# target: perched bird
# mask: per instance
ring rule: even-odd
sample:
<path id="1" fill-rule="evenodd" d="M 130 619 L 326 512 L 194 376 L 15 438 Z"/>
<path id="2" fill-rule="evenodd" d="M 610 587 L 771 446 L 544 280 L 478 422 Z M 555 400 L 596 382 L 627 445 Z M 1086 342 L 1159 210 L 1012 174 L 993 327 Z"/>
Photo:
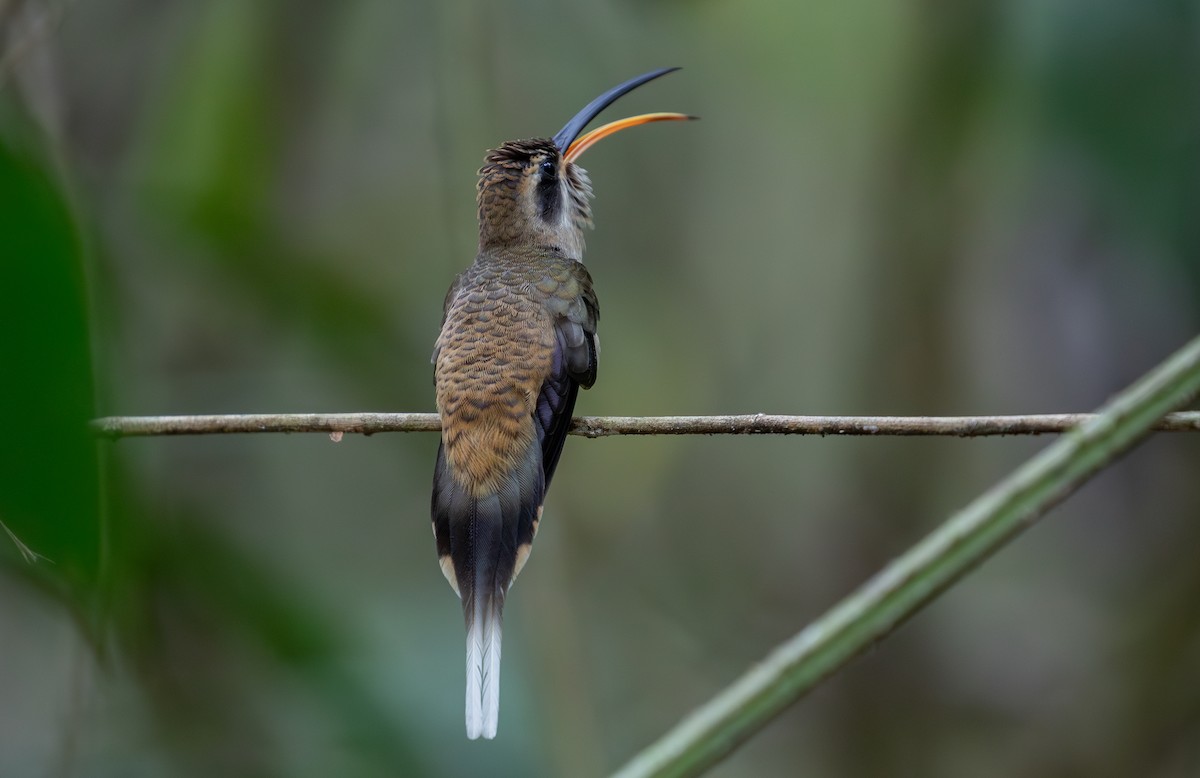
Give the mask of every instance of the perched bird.
<path id="1" fill-rule="evenodd" d="M 589 273 L 582 262 L 584 228 L 591 228 L 590 181 L 576 160 L 591 145 L 616 131 L 650 122 L 693 118 L 677 113 L 650 113 L 614 122 L 582 135 L 583 128 L 612 102 L 641 85 L 678 68 L 665 68 L 641 75 L 604 92 L 577 114 L 554 137 L 509 141 L 487 153 L 477 187 L 479 245 L 474 264 L 458 275 L 445 297 L 443 322 L 434 353 L 436 401 L 442 427 L 432 495 L 432 520 L 441 570 L 461 600 L 467 631 L 466 731 L 470 739 L 497 735 L 502 612 L 507 591 L 527 560 L 542 512 L 544 499 L 562 450 L 579 387 L 590 388 L 596 378 L 598 305 Z"/>

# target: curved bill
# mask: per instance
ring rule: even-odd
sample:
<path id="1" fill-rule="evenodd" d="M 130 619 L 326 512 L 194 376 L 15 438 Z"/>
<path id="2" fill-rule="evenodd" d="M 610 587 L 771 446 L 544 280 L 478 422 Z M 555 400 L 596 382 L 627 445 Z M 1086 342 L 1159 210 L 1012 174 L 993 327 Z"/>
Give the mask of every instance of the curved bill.
<path id="1" fill-rule="evenodd" d="M 563 155 L 564 161 L 573 162 L 589 148 L 602 139 L 619 131 L 644 124 L 662 121 L 684 121 L 696 118 L 685 114 L 664 112 L 639 115 L 615 121 L 602 126 L 589 132 L 570 143 Z"/>
<path id="2" fill-rule="evenodd" d="M 579 112 L 554 136 L 553 140 L 560 152 L 565 153 L 586 126 L 602 111 L 623 95 L 652 80 L 679 69 L 678 67 L 669 67 L 655 70 L 635 77 L 608 90 L 593 100 Z"/>

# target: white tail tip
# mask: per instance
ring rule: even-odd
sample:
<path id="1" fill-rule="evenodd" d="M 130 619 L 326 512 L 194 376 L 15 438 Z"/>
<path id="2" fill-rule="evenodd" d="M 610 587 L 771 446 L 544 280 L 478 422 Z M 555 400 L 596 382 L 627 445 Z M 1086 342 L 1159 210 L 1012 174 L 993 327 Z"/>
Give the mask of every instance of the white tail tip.
<path id="1" fill-rule="evenodd" d="M 468 631 L 466 669 L 467 676 L 465 718 L 467 736 L 471 739 L 483 738 L 490 739 L 496 737 L 498 724 L 501 645 L 501 627 L 499 615 L 494 612 L 478 613 Z"/>

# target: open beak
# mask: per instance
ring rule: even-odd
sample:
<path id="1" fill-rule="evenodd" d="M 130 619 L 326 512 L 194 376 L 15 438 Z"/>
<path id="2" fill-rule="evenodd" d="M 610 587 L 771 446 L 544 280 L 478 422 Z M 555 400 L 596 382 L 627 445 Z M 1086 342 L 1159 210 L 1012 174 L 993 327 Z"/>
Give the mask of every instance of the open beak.
<path id="1" fill-rule="evenodd" d="M 697 117 L 679 113 L 660 112 L 639 115 L 611 122 L 587 133 L 572 142 L 566 150 L 563 156 L 567 162 L 573 162 L 585 151 L 600 140 L 610 135 L 625 129 L 644 124 L 661 121 L 691 120 Z"/>
<path id="2" fill-rule="evenodd" d="M 643 124 L 659 121 L 689 120 L 695 117 L 677 113 L 650 113 L 624 119 L 607 124 L 581 136 L 582 130 L 602 111 L 623 95 L 652 80 L 679 69 L 674 67 L 655 70 L 633 78 L 608 90 L 593 100 L 570 120 L 555 136 L 553 140 L 567 162 L 574 161 L 586 150 L 600 140 L 618 131 Z"/>

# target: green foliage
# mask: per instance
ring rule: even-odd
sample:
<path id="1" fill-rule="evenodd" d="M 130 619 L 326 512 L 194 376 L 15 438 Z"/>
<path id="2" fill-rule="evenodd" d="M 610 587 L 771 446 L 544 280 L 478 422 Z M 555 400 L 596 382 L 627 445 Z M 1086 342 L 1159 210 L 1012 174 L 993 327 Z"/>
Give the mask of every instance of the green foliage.
<path id="1" fill-rule="evenodd" d="M 53 593 L 91 628 L 96 626 L 102 603 L 105 545 L 103 540 L 97 445 L 83 426 L 95 413 L 82 248 L 68 205 L 42 164 L 0 142 L 0 235 L 4 236 L 4 259 L 0 264 L 0 333 L 0 365 L 4 365 L 0 388 L 0 413 L 5 431 L 0 443 L 0 519 L 12 537 L 12 544 L 0 537 L 5 565 Z M 20 553 L 23 544 L 36 558 Z"/>

